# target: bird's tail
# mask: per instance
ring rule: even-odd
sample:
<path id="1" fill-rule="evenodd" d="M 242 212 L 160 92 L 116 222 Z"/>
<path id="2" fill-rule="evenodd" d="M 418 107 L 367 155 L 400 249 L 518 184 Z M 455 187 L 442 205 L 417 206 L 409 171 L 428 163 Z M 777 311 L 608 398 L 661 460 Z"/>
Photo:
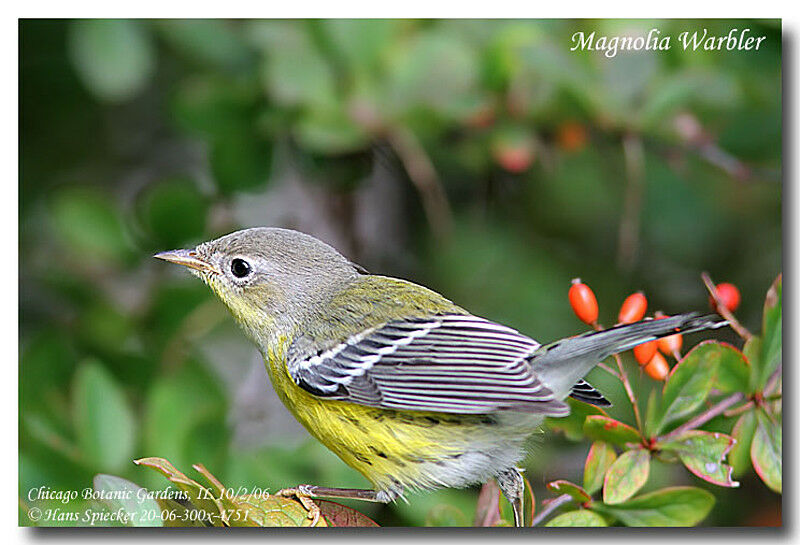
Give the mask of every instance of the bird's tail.
<path id="1" fill-rule="evenodd" d="M 551 391 L 560 399 L 568 394 L 572 386 L 582 378 L 598 363 L 610 355 L 628 350 L 640 344 L 675 334 L 683 334 L 726 326 L 728 322 L 713 314 L 688 313 L 660 319 L 648 319 L 630 324 L 616 326 L 606 330 L 590 332 L 543 346 L 533 355 L 531 362 L 535 371 Z"/>

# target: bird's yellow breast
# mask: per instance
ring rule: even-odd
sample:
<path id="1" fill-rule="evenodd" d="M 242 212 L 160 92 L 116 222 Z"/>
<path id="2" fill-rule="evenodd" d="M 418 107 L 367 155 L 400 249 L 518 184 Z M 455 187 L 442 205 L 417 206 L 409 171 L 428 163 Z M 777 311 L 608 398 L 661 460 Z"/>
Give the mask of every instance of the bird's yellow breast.
<path id="1" fill-rule="evenodd" d="M 493 425 L 491 418 L 484 415 L 463 415 L 383 409 L 334 400 L 326 400 L 313 395 L 296 385 L 289 375 L 286 365 L 286 352 L 289 342 L 284 338 L 264 354 L 269 375 L 280 398 L 289 410 L 308 431 L 349 465 L 364 475 L 379 489 L 430 488 L 438 484 L 430 468 L 462 456 L 466 445 L 489 426 Z"/>

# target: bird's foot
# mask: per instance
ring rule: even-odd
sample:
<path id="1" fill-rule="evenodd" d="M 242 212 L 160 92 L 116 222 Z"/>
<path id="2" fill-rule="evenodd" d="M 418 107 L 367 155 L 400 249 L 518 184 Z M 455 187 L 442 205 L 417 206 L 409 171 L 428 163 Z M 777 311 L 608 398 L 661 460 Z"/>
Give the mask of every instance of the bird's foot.
<path id="1" fill-rule="evenodd" d="M 280 490 L 275 493 L 276 496 L 287 497 L 295 497 L 308 512 L 307 518 L 311 519 L 312 521 L 310 525 L 312 527 L 316 526 L 320 519 L 321 515 L 321 511 L 318 505 L 314 502 L 310 493 L 308 485 L 299 485 L 293 488 L 289 488 Z"/>

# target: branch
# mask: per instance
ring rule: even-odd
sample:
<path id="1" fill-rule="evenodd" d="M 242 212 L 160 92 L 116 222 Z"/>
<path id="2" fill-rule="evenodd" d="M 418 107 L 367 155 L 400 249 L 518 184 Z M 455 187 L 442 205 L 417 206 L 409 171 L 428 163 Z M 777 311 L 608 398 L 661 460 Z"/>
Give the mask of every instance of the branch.
<path id="1" fill-rule="evenodd" d="M 619 225 L 617 262 L 619 266 L 625 270 L 631 270 L 635 262 L 639 236 L 643 189 L 644 169 L 644 152 L 641 138 L 637 135 L 627 134 L 623 139 L 623 147 L 627 177 L 623 214 Z"/>
<path id="2" fill-rule="evenodd" d="M 531 526 L 536 526 L 549 516 L 554 511 L 562 505 L 570 501 L 573 498 L 568 494 L 562 494 L 562 495 L 548 502 L 546 507 L 532 520 Z"/>
<path id="3" fill-rule="evenodd" d="M 616 376 L 622 383 L 633 409 L 634 415 L 639 432 L 643 434 L 643 427 L 641 417 L 636 400 L 636 398 L 627 375 L 625 371 L 619 354 L 612 354 L 617 364 L 618 372 L 614 372 L 611 368 L 602 367 Z M 603 329 L 602 325 L 595 321 L 593 324 L 593 328 L 597 331 L 602 331 Z"/>
<path id="4" fill-rule="evenodd" d="M 620 379 L 624 387 L 633 409 L 634 415 L 639 432 L 643 433 L 644 430 L 638 406 L 635 395 L 633 392 L 630 382 L 625 371 L 619 354 L 613 354 L 619 370 Z"/>
<path id="5" fill-rule="evenodd" d="M 739 322 L 723 303 L 717 294 L 716 287 L 707 272 L 704 272 L 700 275 L 703 281 L 712 298 L 714 299 L 717 312 L 725 319 L 726 319 L 733 330 L 747 342 L 753 335 L 743 326 Z"/>
<path id="6" fill-rule="evenodd" d="M 602 362 L 601 362 L 599 363 L 598 364 L 598 368 L 599 367 L 610 374 L 616 377 L 617 379 L 622 380 L 622 378 L 620 374 Z"/>
<path id="7" fill-rule="evenodd" d="M 782 372 L 782 364 L 779 364 L 776 369 L 770 377 L 767 382 L 763 390 L 763 393 L 768 394 L 774 390 L 777 385 L 777 383 L 781 376 Z"/>
<path id="8" fill-rule="evenodd" d="M 656 442 L 666 441 L 674 438 L 690 430 L 696 429 L 715 417 L 722 413 L 730 407 L 746 398 L 742 392 L 738 392 L 726 398 L 718 403 L 685 423 L 669 433 L 658 438 Z"/>
<path id="9" fill-rule="evenodd" d="M 387 134 L 388 141 L 399 157 L 409 177 L 420 195 L 426 216 L 434 235 L 439 241 L 444 240 L 448 237 L 452 229 L 452 213 L 447 196 L 431 161 L 427 154 L 411 130 L 401 127 L 390 129 Z"/>

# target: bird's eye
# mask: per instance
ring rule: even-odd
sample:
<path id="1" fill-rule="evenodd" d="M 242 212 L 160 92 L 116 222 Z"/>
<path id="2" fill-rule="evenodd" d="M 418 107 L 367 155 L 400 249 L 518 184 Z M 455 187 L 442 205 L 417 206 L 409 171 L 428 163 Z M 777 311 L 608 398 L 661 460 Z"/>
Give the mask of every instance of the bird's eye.
<path id="1" fill-rule="evenodd" d="M 231 271 L 234 276 L 238 278 L 243 278 L 247 276 L 251 273 L 252 269 L 251 265 L 246 261 L 240 258 L 234 258 L 231 263 Z"/>

